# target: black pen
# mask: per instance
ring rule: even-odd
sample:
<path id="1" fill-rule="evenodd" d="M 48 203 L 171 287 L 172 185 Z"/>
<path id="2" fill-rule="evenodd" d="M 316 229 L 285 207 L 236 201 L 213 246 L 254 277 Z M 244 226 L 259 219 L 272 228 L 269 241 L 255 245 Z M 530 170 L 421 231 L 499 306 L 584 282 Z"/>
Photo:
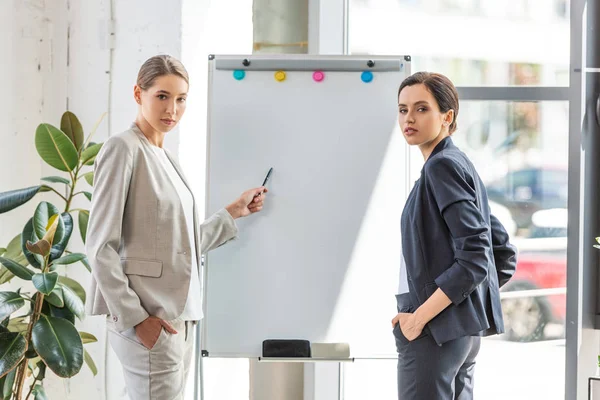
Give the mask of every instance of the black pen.
<path id="1" fill-rule="evenodd" d="M 265 186 L 269 180 L 272 172 L 273 170 L 273 168 L 271 167 L 268 172 L 261 186 L 264 187 L 266 187 Z M 263 192 L 259 192 L 255 197 L 261 196 Z"/>
<path id="2" fill-rule="evenodd" d="M 268 172 L 264 180 L 262 185 L 260 185 L 264 187 L 267 183 L 270 178 L 271 174 L 273 170 L 273 168 L 271 167 Z"/>

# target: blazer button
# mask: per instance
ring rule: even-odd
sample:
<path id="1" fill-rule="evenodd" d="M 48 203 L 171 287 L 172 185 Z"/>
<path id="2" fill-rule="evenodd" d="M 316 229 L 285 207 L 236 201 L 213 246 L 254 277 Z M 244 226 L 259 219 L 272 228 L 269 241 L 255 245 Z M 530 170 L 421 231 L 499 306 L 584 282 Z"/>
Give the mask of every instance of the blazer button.
<path id="1" fill-rule="evenodd" d="M 112 319 L 115 323 L 116 322 L 118 321 L 118 317 L 117 316 L 113 316 Z"/>
<path id="2" fill-rule="evenodd" d="M 465 298 L 469 297 L 468 296 L 468 293 L 467 292 L 463 292 L 462 296 Z"/>

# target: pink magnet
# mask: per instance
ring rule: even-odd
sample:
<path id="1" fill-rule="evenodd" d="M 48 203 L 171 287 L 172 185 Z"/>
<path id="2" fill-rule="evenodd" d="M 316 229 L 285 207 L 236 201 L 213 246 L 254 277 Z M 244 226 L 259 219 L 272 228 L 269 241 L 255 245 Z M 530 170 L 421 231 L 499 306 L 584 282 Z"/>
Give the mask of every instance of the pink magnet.
<path id="1" fill-rule="evenodd" d="M 317 82 L 321 82 L 324 78 L 324 73 L 321 71 L 315 71 L 313 74 L 313 79 Z"/>

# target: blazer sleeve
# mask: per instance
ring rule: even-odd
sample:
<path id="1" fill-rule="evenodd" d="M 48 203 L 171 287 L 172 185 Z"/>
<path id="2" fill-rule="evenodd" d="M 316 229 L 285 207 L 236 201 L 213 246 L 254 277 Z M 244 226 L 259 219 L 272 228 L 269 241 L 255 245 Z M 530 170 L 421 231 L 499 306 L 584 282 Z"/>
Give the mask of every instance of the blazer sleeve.
<path id="1" fill-rule="evenodd" d="M 211 250 L 221 246 L 238 235 L 238 229 L 233 218 L 226 209 L 222 209 L 211 216 L 200 225 L 200 237 L 201 253 L 204 254 Z"/>
<path id="2" fill-rule="evenodd" d="M 455 305 L 459 304 L 471 294 L 487 277 L 489 263 L 488 252 L 491 245 L 488 234 L 489 227 L 476 203 L 476 192 L 466 172 L 459 164 L 449 158 L 440 158 L 433 161 L 426 170 L 427 181 L 434 196 L 438 209 L 446 224 L 454 247 L 454 263 L 439 276 L 435 280 L 436 284 L 450 299 Z"/>
<path id="3" fill-rule="evenodd" d="M 499 287 L 501 287 L 509 281 L 516 271 L 517 255 L 517 248 L 509 242 L 509 236 L 501 222 L 493 215 L 490 215 L 491 228 L 492 232 L 492 242 L 494 255 L 494 259 L 499 283 Z"/>
<path id="4" fill-rule="evenodd" d="M 118 331 L 123 331 L 136 325 L 146 319 L 149 315 L 143 307 L 137 294 L 130 288 L 128 278 L 124 272 L 118 251 L 121 243 L 123 216 L 133 169 L 133 154 L 123 139 L 114 137 L 105 142 L 95 161 L 93 195 L 87 232 L 86 250 L 93 275 L 106 302 L 111 315 Z"/>

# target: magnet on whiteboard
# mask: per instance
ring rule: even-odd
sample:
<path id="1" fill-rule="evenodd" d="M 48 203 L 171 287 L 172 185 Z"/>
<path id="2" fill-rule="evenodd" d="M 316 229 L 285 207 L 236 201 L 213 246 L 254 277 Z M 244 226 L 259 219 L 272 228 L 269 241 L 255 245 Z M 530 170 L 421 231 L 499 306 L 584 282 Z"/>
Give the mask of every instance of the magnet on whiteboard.
<path id="1" fill-rule="evenodd" d="M 286 78 L 286 73 L 283 71 L 276 71 L 274 75 L 275 79 L 280 82 L 284 81 Z"/>
<path id="2" fill-rule="evenodd" d="M 244 79 L 245 75 L 245 71 L 243 70 L 235 70 L 233 73 L 233 75 L 236 80 L 240 80 Z"/>
<path id="3" fill-rule="evenodd" d="M 317 82 L 322 82 L 325 76 L 323 72 L 321 71 L 315 71 L 313 74 L 313 79 Z"/>
<path id="4" fill-rule="evenodd" d="M 372 81 L 373 80 L 373 76 L 372 72 L 368 71 L 364 71 L 361 75 L 361 80 L 366 83 L 368 83 Z"/>

